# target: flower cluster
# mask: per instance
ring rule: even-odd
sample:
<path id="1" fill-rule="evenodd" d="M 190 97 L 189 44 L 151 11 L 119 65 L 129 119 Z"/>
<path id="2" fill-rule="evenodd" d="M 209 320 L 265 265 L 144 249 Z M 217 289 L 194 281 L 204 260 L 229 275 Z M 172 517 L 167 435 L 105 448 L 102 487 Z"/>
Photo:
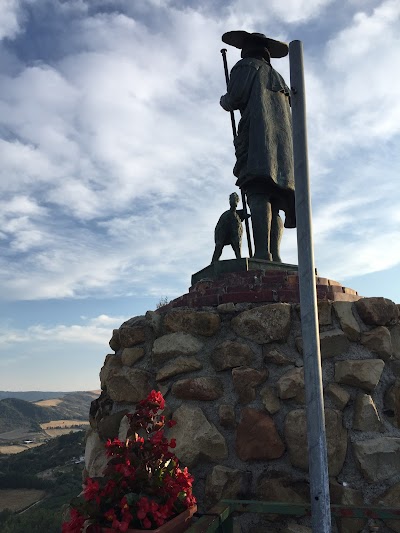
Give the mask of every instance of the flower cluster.
<path id="1" fill-rule="evenodd" d="M 160 413 L 164 408 L 165 402 L 161 393 L 153 390 L 146 399 L 138 404 L 135 412 L 127 415 L 129 419 L 129 430 L 125 443 L 117 439 L 106 441 L 106 452 L 109 460 L 103 477 L 86 479 L 82 495 L 72 501 L 70 519 L 62 525 L 62 533 L 79 533 L 84 530 L 93 533 L 100 533 L 105 526 L 115 531 L 126 532 L 129 528 L 144 529 L 156 528 L 196 503 L 192 490 L 193 478 L 186 468 L 181 469 L 177 458 L 170 450 L 176 447 L 175 439 L 168 440 L 164 434 L 165 426 L 172 427 L 176 422 L 172 420 L 167 421 Z"/>

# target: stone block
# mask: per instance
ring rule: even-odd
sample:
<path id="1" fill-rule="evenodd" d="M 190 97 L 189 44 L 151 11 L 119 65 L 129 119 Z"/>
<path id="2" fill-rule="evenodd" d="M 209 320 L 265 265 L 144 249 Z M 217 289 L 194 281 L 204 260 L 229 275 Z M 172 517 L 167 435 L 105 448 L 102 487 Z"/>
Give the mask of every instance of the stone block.
<path id="1" fill-rule="evenodd" d="M 173 451 L 183 464 L 190 467 L 198 463 L 200 459 L 217 462 L 217 461 L 224 460 L 228 457 L 228 451 L 225 439 L 218 431 L 214 425 L 209 422 L 201 409 L 197 407 L 182 404 L 173 414 L 173 419 L 178 423 L 172 428 L 168 429 L 166 434 L 169 439 L 176 438 L 176 447 Z"/>
<path id="2" fill-rule="evenodd" d="M 114 329 L 113 332 L 112 337 L 109 342 L 109 345 L 112 350 L 116 352 L 117 351 L 119 350 L 121 345 L 120 342 L 119 333 L 119 329 Z"/>
<path id="3" fill-rule="evenodd" d="M 336 329 L 325 331 L 320 333 L 320 344 L 321 358 L 324 359 L 330 358 L 346 353 L 350 346 L 350 342 L 342 330 Z M 297 337 L 295 340 L 298 351 L 302 354 L 303 352 L 303 341 L 302 337 Z"/>
<path id="4" fill-rule="evenodd" d="M 375 405 L 371 396 L 367 394 L 358 394 L 356 398 L 354 410 L 353 429 L 366 432 L 371 431 L 377 431 L 382 432 L 384 431 L 384 427 L 378 413 Z"/>
<path id="5" fill-rule="evenodd" d="M 309 501 L 309 487 L 307 482 L 297 482 L 286 473 L 277 471 L 272 471 L 265 474 L 262 474 L 258 480 L 256 486 L 257 498 L 263 501 L 280 502 L 286 502 L 292 504 L 307 504 Z"/>
<path id="6" fill-rule="evenodd" d="M 91 402 L 89 413 L 89 420 L 91 428 L 96 429 L 97 431 L 98 424 L 102 418 L 109 416 L 112 410 L 113 406 L 113 402 L 109 396 L 106 391 L 103 390 L 98 398 L 97 398 Z"/>
<path id="7" fill-rule="evenodd" d="M 391 339 L 393 351 L 393 357 L 398 360 L 400 360 L 400 324 L 396 324 L 395 326 L 390 329 Z"/>
<path id="8" fill-rule="evenodd" d="M 360 388 L 369 392 L 373 391 L 379 381 L 385 365 L 384 361 L 381 359 L 366 359 L 364 360 L 355 360 L 339 361 L 335 363 L 335 382 L 345 384 Z"/>
<path id="9" fill-rule="evenodd" d="M 204 343 L 199 340 L 195 337 L 187 333 L 179 332 L 165 335 L 156 339 L 153 344 L 152 355 L 152 361 L 154 365 L 160 365 L 173 358 L 179 356 L 189 356 L 197 354 L 203 347 Z"/>
<path id="10" fill-rule="evenodd" d="M 217 309 L 218 313 L 223 314 L 225 314 L 235 312 L 236 308 L 234 303 L 230 302 L 226 303 L 223 303 L 217 306 Z"/>
<path id="11" fill-rule="evenodd" d="M 361 333 L 360 327 L 353 313 L 353 302 L 337 301 L 333 303 L 333 307 L 339 321 L 341 328 L 350 341 L 357 342 L 359 341 Z"/>
<path id="12" fill-rule="evenodd" d="M 231 405 L 225 404 L 221 404 L 219 407 L 218 411 L 219 415 L 219 419 L 221 426 L 232 429 L 232 428 L 236 427 L 236 421 L 234 407 Z"/>
<path id="13" fill-rule="evenodd" d="M 240 367 L 232 369 L 232 376 L 234 389 L 238 395 L 240 404 L 246 404 L 252 401 L 256 398 L 256 394 L 255 387 L 265 381 L 269 374 L 268 369 L 257 370 L 253 368 L 245 367 Z"/>
<path id="14" fill-rule="evenodd" d="M 123 417 L 128 413 L 128 409 L 124 409 L 101 419 L 98 424 L 98 431 L 100 438 L 104 441 L 108 439 L 118 438 L 120 424 Z"/>
<path id="15" fill-rule="evenodd" d="M 145 342 L 146 338 L 146 332 L 145 327 L 140 326 L 132 327 L 127 326 L 123 327 L 121 326 L 120 331 L 119 329 L 120 344 L 122 348 L 129 348 L 138 344 Z"/>
<path id="16" fill-rule="evenodd" d="M 170 361 L 164 366 L 159 370 L 156 376 L 156 381 L 162 381 L 170 378 L 177 375 L 194 371 L 202 369 L 203 365 L 194 357 L 187 357 L 181 356 Z"/>
<path id="17" fill-rule="evenodd" d="M 237 428 L 236 437 L 236 455 L 243 461 L 276 459 L 282 456 L 285 450 L 285 446 L 275 426 L 273 419 L 268 415 L 255 409 L 247 408 L 242 409 L 241 418 Z"/>
<path id="18" fill-rule="evenodd" d="M 374 505 L 378 506 L 382 506 L 392 508 L 398 508 L 400 500 L 400 483 L 397 483 L 391 487 L 382 495 L 375 499 Z M 384 520 L 385 525 L 396 533 L 400 533 L 400 520 Z"/>
<path id="19" fill-rule="evenodd" d="M 262 402 L 264 407 L 271 416 L 276 413 L 280 410 L 281 404 L 280 406 L 280 401 L 275 391 L 275 387 L 271 386 L 266 386 L 261 389 L 260 394 L 260 398 Z"/>
<path id="20" fill-rule="evenodd" d="M 219 315 L 217 313 L 202 311 L 196 311 L 183 309 L 169 311 L 164 318 L 164 327 L 167 332 L 184 332 L 196 335 L 200 335 L 208 337 L 215 335 L 220 328 L 221 323 Z"/>
<path id="21" fill-rule="evenodd" d="M 154 333 L 157 338 L 161 333 L 162 327 L 162 316 L 158 313 L 154 311 L 147 311 L 145 315 L 145 322 L 151 329 Z"/>
<path id="22" fill-rule="evenodd" d="M 374 482 L 378 482 L 400 475 L 400 438 L 392 437 L 382 437 L 357 442 L 353 442 L 353 448 L 357 463 L 364 477 L 368 480 Z"/>
<path id="23" fill-rule="evenodd" d="M 138 361 L 144 357 L 145 353 L 145 351 L 143 347 L 139 347 L 135 346 L 137 347 L 125 348 L 124 348 L 122 353 L 121 356 L 121 360 L 122 364 L 128 366 L 132 366 Z"/>
<path id="24" fill-rule="evenodd" d="M 174 383 L 171 390 L 173 395 L 178 398 L 188 400 L 192 400 L 213 401 L 223 396 L 223 386 L 220 379 L 211 377 L 198 377 L 200 378 L 183 379 Z"/>
<path id="25" fill-rule="evenodd" d="M 122 367 L 110 370 L 105 383 L 109 396 L 113 401 L 120 402 L 132 403 L 134 404 L 146 398 L 154 387 L 154 383 L 152 375 L 148 372 L 136 368 Z"/>
<path id="26" fill-rule="evenodd" d="M 115 354 L 108 354 L 105 359 L 104 364 L 100 371 L 100 381 L 102 389 L 105 387 L 108 377 L 111 371 L 122 367 L 122 362 L 121 357 Z"/>
<path id="27" fill-rule="evenodd" d="M 364 504 L 362 492 L 343 485 L 339 483 L 335 480 L 331 478 L 330 483 L 330 497 L 331 503 L 338 505 L 355 506 L 363 506 Z M 367 519 L 343 518 L 336 518 L 336 522 L 338 530 L 338 533 L 358 533 L 363 530 L 367 522 Z"/>
<path id="28" fill-rule="evenodd" d="M 231 368 L 242 366 L 248 366 L 254 358 L 254 353 L 250 347 L 244 343 L 232 341 L 225 341 L 217 346 L 211 355 L 211 362 L 216 371 L 220 371 Z"/>
<path id="29" fill-rule="evenodd" d="M 208 475 L 206 479 L 205 490 L 205 497 L 208 504 L 212 505 L 218 502 L 222 499 L 238 499 L 245 476 L 245 473 L 239 470 L 230 468 L 220 465 L 216 465 Z"/>
<path id="30" fill-rule="evenodd" d="M 359 315 L 365 324 L 375 326 L 383 326 L 388 325 L 396 320 L 399 315 L 399 309 L 393 301 L 382 297 L 372 297 L 368 298 L 362 298 L 354 303 Z"/>
<path id="31" fill-rule="evenodd" d="M 306 418 L 305 409 L 297 409 L 289 412 L 286 417 L 284 423 L 284 433 L 286 442 L 288 449 L 290 462 L 294 466 L 308 471 L 307 435 Z M 342 412 L 331 409 L 325 409 L 325 420 L 327 444 L 329 476 L 337 476 L 342 469 L 346 455 L 347 447 L 347 432 L 342 423 Z"/>
<path id="32" fill-rule="evenodd" d="M 335 383 L 330 383 L 325 387 L 324 392 L 325 396 L 330 398 L 338 409 L 342 411 L 350 400 L 350 394 L 345 390 L 341 387 Z"/>
<path id="33" fill-rule="evenodd" d="M 271 304 L 258 307 L 242 312 L 231 320 L 231 326 L 237 335 L 251 340 L 259 344 L 264 344 L 276 341 L 283 341 L 287 339 L 290 330 L 291 322 L 291 304 L 281 303 Z"/>
<path id="34" fill-rule="evenodd" d="M 287 372 L 277 381 L 276 386 L 277 394 L 280 399 L 286 399 L 295 398 L 300 392 L 304 390 L 304 367 L 298 368 L 293 368 Z"/>
<path id="35" fill-rule="evenodd" d="M 319 326 L 326 326 L 331 325 L 332 321 L 332 306 L 331 302 L 324 300 L 320 301 L 318 301 L 317 305 Z"/>
<path id="36" fill-rule="evenodd" d="M 377 354 L 381 358 L 385 361 L 389 360 L 393 354 L 393 349 L 391 339 L 391 335 L 388 328 L 384 326 L 379 326 L 371 330 L 362 334 L 361 339 L 361 344 L 371 351 Z"/>
<path id="37" fill-rule="evenodd" d="M 86 437 L 85 458 L 85 468 L 89 477 L 101 477 L 108 461 L 106 454 L 104 442 L 100 438 L 97 432 L 92 429 L 89 429 Z"/>
<path id="38" fill-rule="evenodd" d="M 391 385 L 387 390 L 384 396 L 384 412 L 388 420 L 396 427 L 400 429 L 400 378 L 397 378 L 394 384 Z"/>
<path id="39" fill-rule="evenodd" d="M 267 364 L 285 365 L 293 364 L 293 360 L 286 356 L 280 349 L 275 346 L 266 344 L 267 345 L 263 345 L 262 350 L 264 360 L 264 364 L 269 365 Z"/>

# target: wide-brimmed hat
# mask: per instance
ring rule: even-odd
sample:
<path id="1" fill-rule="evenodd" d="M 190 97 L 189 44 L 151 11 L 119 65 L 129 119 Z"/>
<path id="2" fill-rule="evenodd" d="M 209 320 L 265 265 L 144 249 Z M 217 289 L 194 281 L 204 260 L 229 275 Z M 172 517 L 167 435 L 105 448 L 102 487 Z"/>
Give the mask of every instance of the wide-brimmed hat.
<path id="1" fill-rule="evenodd" d="M 222 41 L 237 48 L 242 49 L 246 46 L 253 43 L 259 45 L 266 47 L 269 50 L 271 57 L 278 58 L 284 57 L 288 54 L 289 48 L 286 43 L 269 38 L 261 33 L 251 33 L 241 30 L 237 30 L 224 33 L 222 37 Z"/>

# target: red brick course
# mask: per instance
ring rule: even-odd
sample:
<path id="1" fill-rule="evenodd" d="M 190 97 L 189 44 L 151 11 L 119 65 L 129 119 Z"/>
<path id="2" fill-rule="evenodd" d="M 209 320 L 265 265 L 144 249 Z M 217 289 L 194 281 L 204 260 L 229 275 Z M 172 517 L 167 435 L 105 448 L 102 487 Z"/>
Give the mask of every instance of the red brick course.
<path id="1" fill-rule="evenodd" d="M 258 270 L 243 271 L 224 274 L 216 280 L 209 280 L 199 281 L 189 289 L 189 293 L 182 295 L 161 308 L 162 311 L 179 307 L 189 307 L 196 308 L 206 306 L 216 306 L 223 303 L 260 303 L 277 302 L 300 303 L 299 284 L 298 274 L 291 271 L 280 271 L 276 270 L 265 272 Z M 327 300 L 354 301 L 360 298 L 356 291 L 343 287 L 340 283 L 326 278 L 316 277 L 317 300 Z"/>

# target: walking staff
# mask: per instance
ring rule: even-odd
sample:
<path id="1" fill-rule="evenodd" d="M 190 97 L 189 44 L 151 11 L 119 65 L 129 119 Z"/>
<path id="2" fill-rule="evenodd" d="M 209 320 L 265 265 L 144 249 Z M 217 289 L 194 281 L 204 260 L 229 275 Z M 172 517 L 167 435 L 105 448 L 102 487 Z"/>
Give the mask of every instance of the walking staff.
<path id="1" fill-rule="evenodd" d="M 245 217 L 244 218 L 246 231 L 246 235 L 248 244 L 249 255 L 250 259 L 253 255 L 251 240 L 249 224 L 247 214 L 247 207 L 245 194 L 243 190 L 241 190 L 241 196 L 244 213 Z M 227 62 L 226 54 L 228 49 L 221 49 L 221 53 L 223 58 L 224 69 L 227 88 L 229 83 L 229 76 Z M 234 139 L 237 134 L 234 113 L 233 111 L 230 111 L 230 115 L 233 135 Z"/>

